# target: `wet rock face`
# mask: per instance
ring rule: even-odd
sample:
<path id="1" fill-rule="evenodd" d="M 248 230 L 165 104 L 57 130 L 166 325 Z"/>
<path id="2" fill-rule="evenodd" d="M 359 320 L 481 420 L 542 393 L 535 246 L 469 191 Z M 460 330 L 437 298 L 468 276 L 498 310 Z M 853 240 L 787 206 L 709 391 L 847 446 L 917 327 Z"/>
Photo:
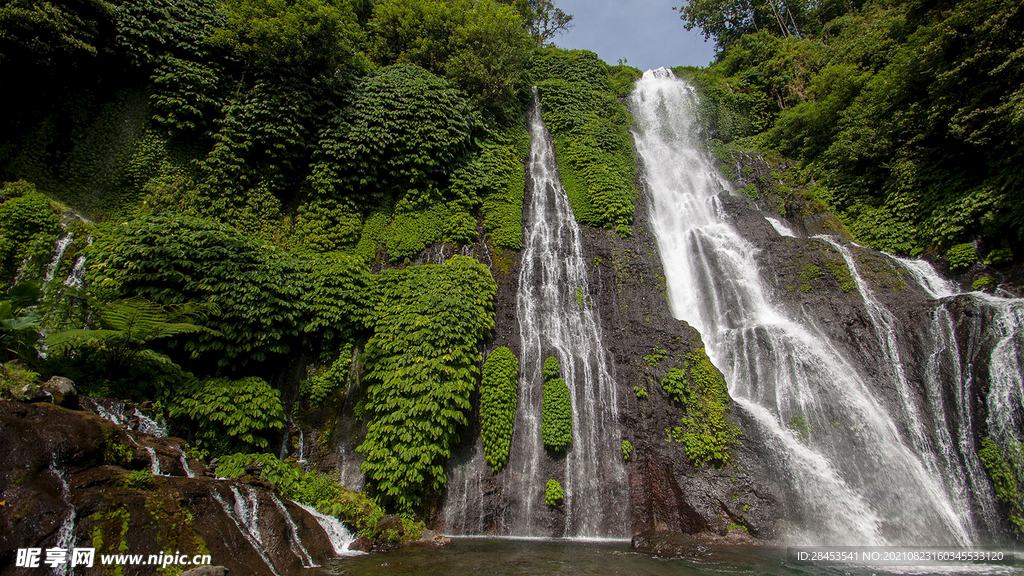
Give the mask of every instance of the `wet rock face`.
<path id="1" fill-rule="evenodd" d="M 278 498 L 265 488 L 205 477 L 186 478 L 176 451 L 181 439 L 155 437 L 134 431 L 130 438 L 124 429 L 92 414 L 64 409 L 53 405 L 0 402 L 0 443 L 6 454 L 0 461 L 0 499 L 7 503 L 0 508 L 0 567 L 0 574 L 14 574 L 15 550 L 28 547 L 50 548 L 58 544 L 98 548 L 97 553 L 161 554 L 167 552 L 191 556 L 209 554 L 215 565 L 222 565 L 235 574 L 271 575 L 270 562 L 278 573 L 289 573 L 334 556 L 332 545 L 315 519 L 290 501 Z M 175 476 L 129 475 L 130 471 L 150 471 L 152 464 L 147 448 L 152 448 L 160 460 L 162 473 Z M 104 574 L 99 562 L 91 569 L 76 569 L 76 574 Z"/>
<path id="2" fill-rule="evenodd" d="M 673 318 L 667 302 L 665 278 L 655 239 L 651 233 L 645 198 L 639 199 L 632 238 L 624 239 L 607 230 L 584 229 L 584 250 L 595 265 L 592 272 L 590 297 L 598 302 L 605 341 L 615 368 L 623 438 L 633 445 L 633 453 L 628 464 L 632 534 L 705 534 L 723 536 L 738 525 L 757 538 L 770 539 L 776 537 L 775 523 L 784 517 L 782 489 L 774 483 L 770 462 L 754 430 L 733 405 L 727 410 L 728 418 L 740 428 L 742 435 L 728 465 L 720 468 L 711 465 L 694 467 L 680 442 L 668 442 L 665 430 L 679 426 L 686 409 L 673 402 L 659 384 L 670 369 L 682 368 L 686 355 L 703 346 L 699 333 L 683 321 Z M 647 549 L 660 548 L 645 539 Z M 637 388 L 646 391 L 646 397 L 638 397 Z"/>

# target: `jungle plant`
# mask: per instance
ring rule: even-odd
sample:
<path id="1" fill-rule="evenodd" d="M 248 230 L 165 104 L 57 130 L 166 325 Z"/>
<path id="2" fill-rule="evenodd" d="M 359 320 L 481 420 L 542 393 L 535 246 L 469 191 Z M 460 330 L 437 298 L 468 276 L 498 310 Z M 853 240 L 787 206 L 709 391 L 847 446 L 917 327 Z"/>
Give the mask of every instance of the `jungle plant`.
<path id="1" fill-rule="evenodd" d="M 259 377 L 249 377 L 233 381 L 223 378 L 196 382 L 186 391 L 178 404 L 171 407 L 170 414 L 172 418 L 184 418 L 191 421 L 194 441 L 198 447 L 208 450 L 214 457 L 238 450 L 246 452 L 264 450 L 269 446 L 269 437 L 284 426 L 285 417 L 280 398 L 280 392 Z"/>
<path id="2" fill-rule="evenodd" d="M 572 407 L 570 394 L 566 383 L 562 378 L 558 377 L 560 372 L 557 359 L 549 356 L 544 363 L 544 375 L 545 379 L 542 402 L 542 437 L 544 446 L 554 451 L 560 451 L 565 449 L 572 443 Z"/>
<path id="3" fill-rule="evenodd" d="M 366 396 L 365 413 L 369 421 L 365 440 L 357 449 L 366 456 L 361 468 L 368 485 L 385 509 L 411 513 L 422 501 L 424 492 L 441 490 L 446 482 L 444 466 L 461 426 L 467 425 L 471 391 L 475 388 L 480 358 L 477 345 L 494 327 L 493 298 L 497 288 L 487 268 L 472 258 L 456 256 L 441 265 L 425 265 L 385 271 L 375 277 L 370 289 L 368 324 L 375 332 L 367 342 L 364 351 Z"/>
<path id="4" fill-rule="evenodd" d="M 953 245 L 946 253 L 946 258 L 951 270 L 957 270 L 967 268 L 974 264 L 977 260 L 977 256 L 973 245 L 969 243 Z"/>
<path id="5" fill-rule="evenodd" d="M 628 462 L 631 458 L 633 453 L 633 446 L 629 440 L 623 439 L 621 445 L 623 460 Z"/>
<path id="6" fill-rule="evenodd" d="M 483 368 L 483 377 L 480 392 L 481 433 L 486 459 L 494 472 L 501 470 L 508 461 L 517 405 L 519 364 L 514 354 L 506 347 L 499 347 L 488 355 Z"/>
<path id="7" fill-rule="evenodd" d="M 545 504 L 550 507 L 555 507 L 561 504 L 564 498 L 564 492 L 559 482 L 554 479 L 549 479 L 546 484 L 544 494 Z"/>

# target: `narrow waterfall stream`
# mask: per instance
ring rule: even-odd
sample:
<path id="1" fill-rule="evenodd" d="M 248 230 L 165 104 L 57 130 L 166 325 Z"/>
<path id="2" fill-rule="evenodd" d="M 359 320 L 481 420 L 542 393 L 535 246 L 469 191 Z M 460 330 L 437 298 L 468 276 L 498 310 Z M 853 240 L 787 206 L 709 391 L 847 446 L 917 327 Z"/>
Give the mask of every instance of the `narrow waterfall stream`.
<path id="1" fill-rule="evenodd" d="M 451 474 L 445 515 L 449 532 L 470 534 L 482 529 L 503 536 L 559 536 L 581 538 L 629 537 L 628 489 L 622 460 L 617 400 L 595 304 L 590 301 L 587 264 L 583 255 L 580 230 L 559 179 L 551 136 L 544 127 L 536 95 L 528 118 L 531 142 L 528 178 L 529 199 L 524 216 L 524 237 L 516 309 L 520 330 L 520 365 L 519 398 L 510 458 L 505 470 L 499 473 L 501 505 L 485 512 L 495 516 L 491 527 L 481 526 L 479 514 L 465 512 L 467 506 L 480 506 L 483 475 L 491 475 L 480 454 Z M 558 358 L 573 406 L 572 443 L 565 455 L 547 453 L 542 443 L 541 428 L 543 377 L 542 364 L 549 355 Z M 543 496 L 545 483 L 552 477 L 560 481 L 564 490 L 564 528 L 553 533 Z"/>
<path id="2" fill-rule="evenodd" d="M 695 141 L 698 98 L 694 88 L 665 70 L 647 71 L 631 95 L 630 106 L 636 122 L 634 135 L 650 200 L 649 208 L 667 278 L 669 302 L 674 315 L 699 329 L 712 360 L 724 372 L 731 395 L 762 429 L 793 497 L 795 527 L 788 536 L 795 543 L 859 545 L 967 545 L 977 541 L 978 534 L 965 495 L 958 491 L 965 483 L 963 466 L 943 466 L 908 393 L 903 405 L 893 406 L 874 392 L 872 378 L 813 322 L 791 317 L 777 304 L 755 261 L 756 247 L 742 236 L 725 213 L 719 195 L 727 190 L 700 144 Z M 908 383 L 889 313 L 873 296 L 858 276 L 858 285 L 881 351 L 879 372 L 903 393 Z M 815 433 L 802 438 L 789 424 L 799 418 Z M 826 240 L 842 252 L 855 277 L 857 272 L 845 246 Z"/>

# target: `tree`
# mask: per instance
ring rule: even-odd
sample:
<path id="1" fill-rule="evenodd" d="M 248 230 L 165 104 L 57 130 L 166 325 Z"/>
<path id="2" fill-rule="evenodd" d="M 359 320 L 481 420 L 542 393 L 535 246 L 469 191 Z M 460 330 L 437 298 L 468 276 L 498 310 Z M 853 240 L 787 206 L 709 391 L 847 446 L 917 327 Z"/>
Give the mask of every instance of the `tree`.
<path id="1" fill-rule="evenodd" d="M 555 5 L 554 0 L 500 0 L 504 3 L 513 6 L 518 12 L 537 45 L 542 46 L 546 44 L 559 33 L 567 31 L 572 25 L 573 15 L 567 14 Z"/>

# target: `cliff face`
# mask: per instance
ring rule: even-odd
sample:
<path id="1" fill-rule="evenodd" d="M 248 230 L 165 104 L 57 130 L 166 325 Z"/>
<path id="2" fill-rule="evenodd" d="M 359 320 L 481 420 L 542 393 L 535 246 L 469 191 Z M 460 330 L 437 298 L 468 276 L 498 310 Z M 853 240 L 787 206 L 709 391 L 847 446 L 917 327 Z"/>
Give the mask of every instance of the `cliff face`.
<path id="1" fill-rule="evenodd" d="M 182 441 L 133 431 L 130 437 L 125 429 L 95 415 L 48 404 L 28 404 L 0 401 L 0 442 L 6 454 L 0 463 L 0 492 L 7 502 L 0 509 L 0 562 L 3 574 L 20 573 L 14 566 L 17 548 L 96 547 L 97 554 L 93 568 L 76 567 L 75 574 L 105 574 L 100 554 L 143 554 L 145 562 L 150 554 L 210 555 L 214 565 L 226 566 L 232 573 L 260 575 L 292 572 L 334 556 L 332 543 L 315 518 L 289 500 L 277 498 L 267 487 L 204 476 L 202 465 L 181 455 Z M 155 457 L 162 475 L 134 477 L 128 472 L 152 469 Z M 199 477 L 187 478 L 183 462 L 189 462 L 189 471 L 200 473 Z M 252 543 L 258 533 L 259 552 Z M 247 509 L 252 511 L 252 518 L 243 518 Z"/>

